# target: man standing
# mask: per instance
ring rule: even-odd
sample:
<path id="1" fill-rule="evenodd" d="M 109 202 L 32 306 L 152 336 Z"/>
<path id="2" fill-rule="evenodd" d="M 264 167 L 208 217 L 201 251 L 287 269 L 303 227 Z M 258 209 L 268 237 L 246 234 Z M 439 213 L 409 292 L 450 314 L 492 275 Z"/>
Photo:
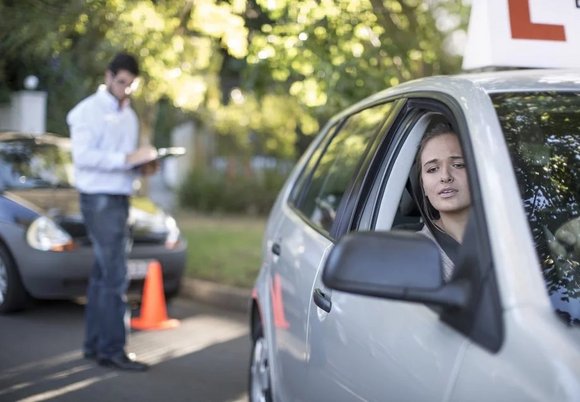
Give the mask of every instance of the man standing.
<path id="1" fill-rule="evenodd" d="M 99 365 L 134 371 L 145 371 L 148 366 L 131 358 L 125 350 L 127 328 L 125 317 L 127 313 L 126 292 L 128 284 L 127 271 L 128 226 L 129 196 L 133 193 L 134 167 L 152 160 L 156 157 L 156 150 L 150 146 L 138 147 L 139 137 L 138 118 L 131 106 L 129 98 L 139 72 L 138 63 L 132 55 L 121 53 L 113 58 L 105 72 L 105 84 L 96 93 L 81 101 L 67 114 L 67 122 L 70 128 L 76 186 L 80 193 L 81 212 L 93 247 L 95 259 L 87 292 L 88 299 L 85 312 L 85 339 L 83 347 L 84 358 L 96 359 Z"/>

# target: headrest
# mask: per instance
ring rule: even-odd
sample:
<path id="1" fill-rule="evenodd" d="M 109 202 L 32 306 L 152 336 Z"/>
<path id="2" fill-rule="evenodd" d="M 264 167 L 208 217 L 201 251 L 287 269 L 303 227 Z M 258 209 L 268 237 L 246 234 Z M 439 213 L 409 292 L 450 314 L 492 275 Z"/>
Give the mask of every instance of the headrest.
<path id="1" fill-rule="evenodd" d="M 408 186 L 403 190 L 401 200 L 399 206 L 399 213 L 403 216 L 416 216 L 420 214 L 420 212 L 416 202 L 414 198 L 409 191 Z"/>

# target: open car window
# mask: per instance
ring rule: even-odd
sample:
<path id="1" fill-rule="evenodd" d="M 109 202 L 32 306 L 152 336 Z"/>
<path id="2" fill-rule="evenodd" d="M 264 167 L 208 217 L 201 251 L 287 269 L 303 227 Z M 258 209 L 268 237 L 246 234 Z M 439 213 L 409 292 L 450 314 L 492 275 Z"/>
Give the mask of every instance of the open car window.
<path id="1" fill-rule="evenodd" d="M 391 166 L 391 171 L 382 196 L 374 229 L 381 230 L 401 229 L 406 230 L 419 230 L 422 225 L 422 219 L 409 185 L 409 179 L 419 144 L 428 126 L 436 114 L 434 113 L 426 113 L 419 118 L 412 128 L 407 136 L 403 139 L 398 152 Z"/>

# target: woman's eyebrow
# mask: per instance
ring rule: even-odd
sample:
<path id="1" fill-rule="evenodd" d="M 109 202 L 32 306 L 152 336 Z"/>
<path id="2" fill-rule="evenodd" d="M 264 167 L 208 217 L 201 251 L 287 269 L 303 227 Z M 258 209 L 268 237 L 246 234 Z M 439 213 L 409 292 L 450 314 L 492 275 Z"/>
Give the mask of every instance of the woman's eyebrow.
<path id="1" fill-rule="evenodd" d="M 425 166 L 429 164 L 436 163 L 440 160 L 436 158 L 435 158 L 433 159 L 432 159 L 428 161 L 427 161 L 422 165 Z"/>
<path id="2" fill-rule="evenodd" d="M 429 164 L 438 163 L 439 161 L 439 159 L 438 158 L 434 158 L 424 163 L 423 166 L 425 166 Z M 453 155 L 455 156 L 451 156 L 447 159 L 456 160 L 463 160 L 464 158 L 463 156 L 459 156 L 458 154 L 457 156 Z"/>

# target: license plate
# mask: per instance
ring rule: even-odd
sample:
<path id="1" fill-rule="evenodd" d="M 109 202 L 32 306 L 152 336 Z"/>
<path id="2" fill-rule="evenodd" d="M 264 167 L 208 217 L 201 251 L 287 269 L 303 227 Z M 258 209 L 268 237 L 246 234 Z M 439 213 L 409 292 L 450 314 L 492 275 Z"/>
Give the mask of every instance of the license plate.
<path id="1" fill-rule="evenodd" d="M 143 279 L 146 277 L 149 264 L 150 264 L 151 260 L 128 260 L 127 265 L 127 274 L 129 279 Z"/>

